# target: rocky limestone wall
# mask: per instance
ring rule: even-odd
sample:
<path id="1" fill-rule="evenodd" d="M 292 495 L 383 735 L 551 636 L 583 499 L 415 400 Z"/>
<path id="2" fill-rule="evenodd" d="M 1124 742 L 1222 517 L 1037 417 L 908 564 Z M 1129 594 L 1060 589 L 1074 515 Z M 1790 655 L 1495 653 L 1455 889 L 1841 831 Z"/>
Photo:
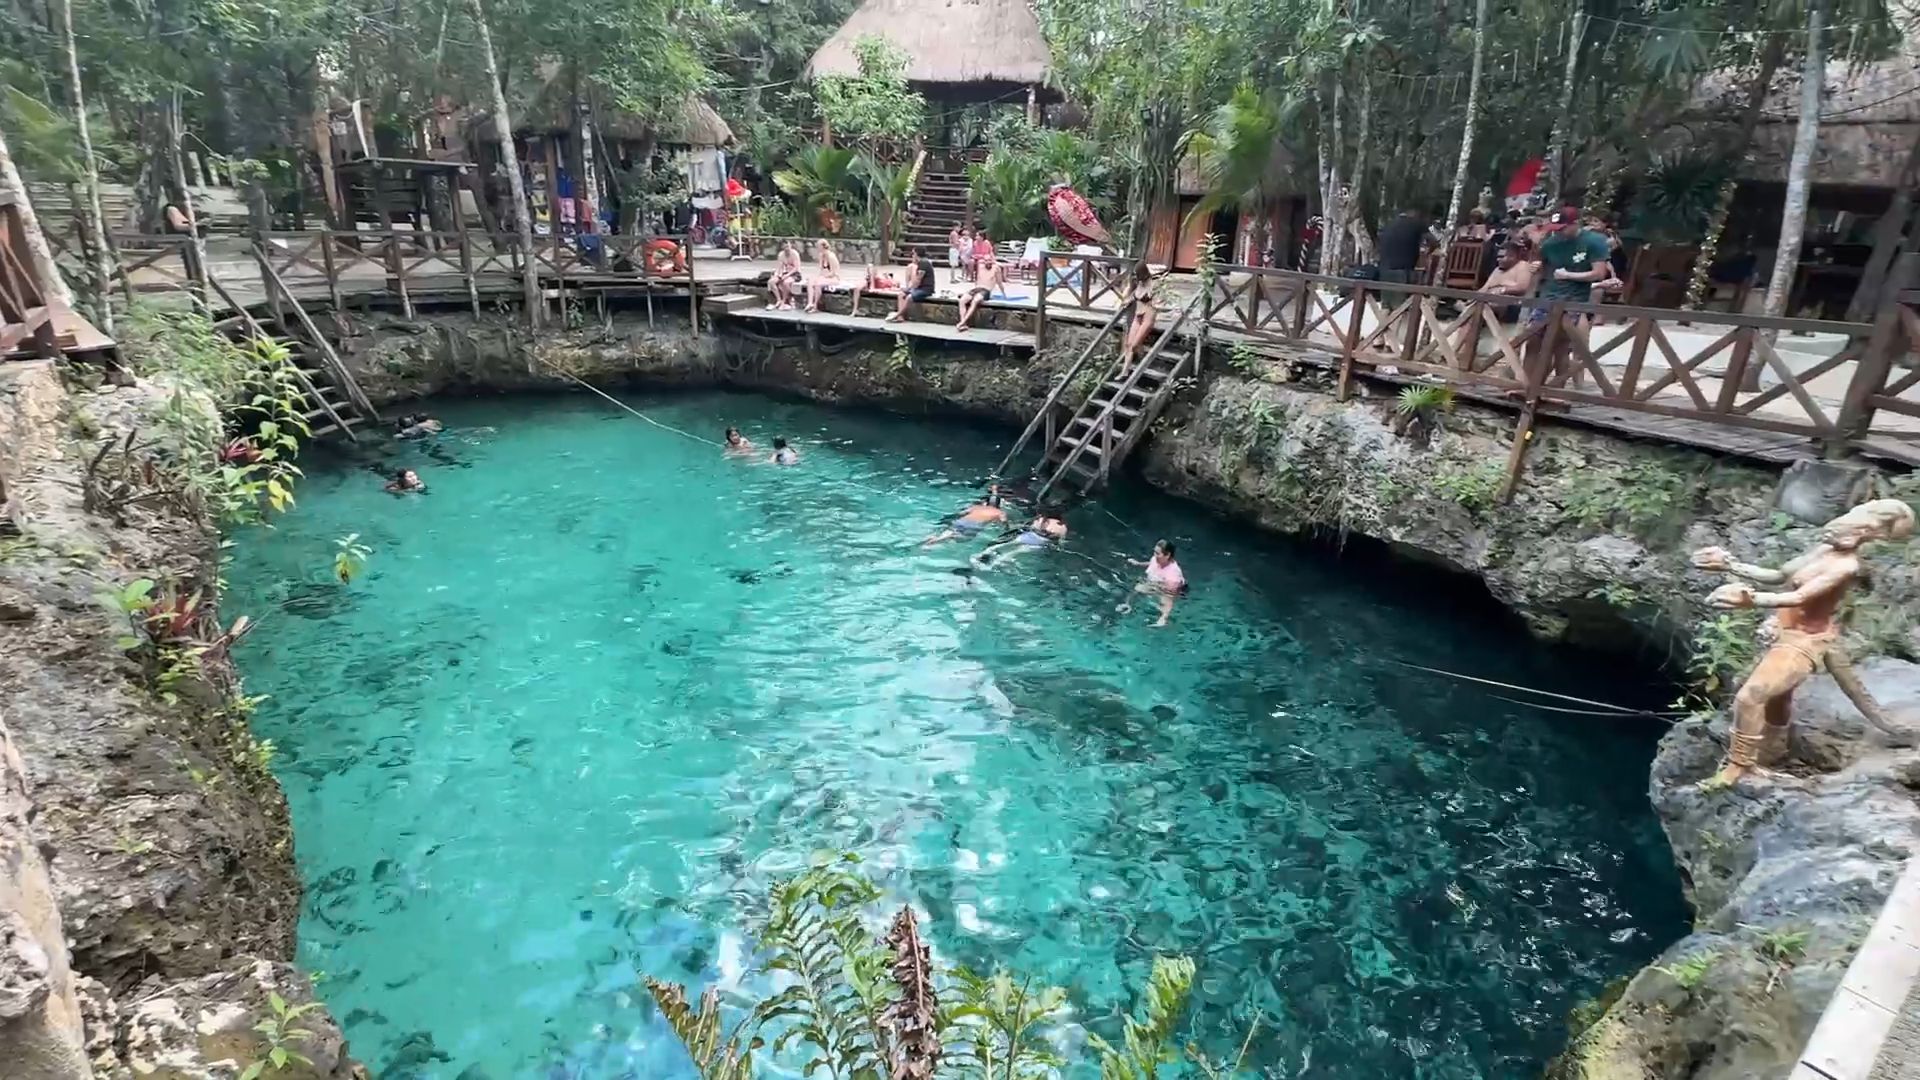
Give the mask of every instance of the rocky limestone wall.
<path id="1" fill-rule="evenodd" d="M 1398 422 L 1390 399 L 1366 393 L 1340 403 L 1318 374 L 1277 363 L 1234 363 L 1214 349 L 1207 379 L 1185 392 L 1135 459 L 1146 482 L 1272 530 L 1344 543 L 1376 542 L 1435 567 L 1476 576 L 1541 637 L 1640 655 L 1639 664 L 1663 664 L 1702 694 L 1723 694 L 1754 660 L 1757 617 L 1707 613 L 1698 602 L 1719 580 L 1688 565 L 1691 549 L 1718 543 L 1742 560 L 1777 565 L 1814 543 L 1814 522 L 1845 500 L 1827 484 L 1783 483 L 1776 469 L 1545 422 L 1528 449 L 1525 480 L 1510 503 L 1497 498 L 1511 446 L 1512 415 L 1459 402 L 1427 431 Z M 1872 730 L 1823 674 L 1798 695 L 1794 761 L 1786 773 L 1717 792 L 1701 790 L 1726 744 L 1726 718 L 1703 707 L 1662 739 L 1649 784 L 1696 914 L 1696 931 L 1572 1021 L 1570 1048 L 1552 1075 L 1590 1080 L 1685 1076 L 1713 1080 L 1785 1076 L 1904 861 L 1920 842 L 1920 754 Z M 1049 350 L 1034 357 L 873 337 L 805 342 L 716 330 L 694 340 L 683 321 L 651 328 L 631 317 L 545 338 L 530 359 L 520 332 L 503 322 L 439 316 L 407 328 L 365 323 L 351 339 L 353 364 L 381 401 L 458 390 L 568 388 L 558 369 L 600 385 L 733 386 L 833 403 L 996 420 L 1015 430 L 1029 420 L 1090 332 L 1056 323 Z M 1913 620 L 1920 607 L 1920 549 L 1890 544 L 1871 552 L 1872 584 L 1851 605 L 1849 645 L 1882 700 L 1920 733 L 1920 680 Z M 1919 488 L 1904 478 L 1859 474 L 1838 487 L 1912 497 Z"/>
<path id="2" fill-rule="evenodd" d="M 52 1061 L 35 1074 L 8 1071 L 31 1050 L 0 1009 L 0 1075 L 48 1077 L 107 1075 L 233 1078 L 271 1049 L 254 1025 L 274 1018 L 263 985 L 297 1008 L 312 999 L 306 980 L 289 966 L 301 896 L 284 800 L 247 728 L 244 703 L 222 688 L 229 680 L 162 671 L 126 652 L 127 618 L 103 598 L 138 579 L 217 600 L 218 536 L 208 523 L 165 499 L 126 506 L 119 521 L 84 505 L 82 480 L 97 448 L 138 429 L 143 447 L 167 409 L 182 423 L 218 424 L 211 403 L 178 387 L 142 381 L 131 387 L 68 388 L 54 366 L 37 362 L 0 365 L 0 471 L 10 503 L 0 531 L 0 699 L 19 773 L 0 765 L 0 790 L 11 775 L 30 808 L 19 815 L 0 805 L 0 850 L 19 853 L 0 873 L 0 921 L 27 928 L 42 953 L 46 1024 L 67 1031 L 70 1007 L 85 1017 L 85 1059 Z M 338 1054 L 339 1033 L 322 1010 L 310 1010 L 291 1027 L 310 1033 L 288 1045 L 312 1061 L 276 1075 L 344 1077 L 356 1068 Z M 77 997 L 65 988 L 68 965 L 81 976 Z M 58 917 L 44 907 L 50 879 Z"/>

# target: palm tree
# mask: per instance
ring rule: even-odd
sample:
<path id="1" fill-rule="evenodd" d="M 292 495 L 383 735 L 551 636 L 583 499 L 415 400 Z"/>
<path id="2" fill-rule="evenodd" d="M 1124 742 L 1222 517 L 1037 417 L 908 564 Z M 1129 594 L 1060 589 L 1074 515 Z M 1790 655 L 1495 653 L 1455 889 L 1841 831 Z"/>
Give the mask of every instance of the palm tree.
<path id="1" fill-rule="evenodd" d="M 504 169 L 508 174 L 515 229 L 521 250 L 522 289 L 529 325 L 537 329 L 540 325 L 543 308 L 538 281 L 528 200 L 518 161 L 511 118 L 494 51 L 489 27 L 480 0 L 467 0 L 468 10 L 477 28 L 483 55 L 486 75 L 493 97 L 494 125 L 499 136 Z"/>
<path id="2" fill-rule="evenodd" d="M 1189 219 L 1205 218 L 1226 207 L 1235 206 L 1253 217 L 1251 247 L 1256 254 L 1266 250 L 1268 229 L 1275 207 L 1288 189 L 1289 160 L 1283 137 L 1292 106 L 1275 101 L 1244 83 L 1210 115 L 1205 126 L 1188 134 L 1187 145 L 1195 158 L 1207 192 L 1190 214 Z"/>
<path id="3" fill-rule="evenodd" d="M 855 173 L 856 153 L 853 149 L 831 147 L 817 144 L 803 148 L 789 158 L 788 167 L 772 174 L 775 184 L 783 193 L 798 201 L 803 221 L 818 224 L 819 211 L 833 208 L 846 196 L 860 190 Z"/>
<path id="4" fill-rule="evenodd" d="M 914 185 L 915 171 L 911 163 L 891 164 L 882 162 L 869 154 L 862 154 L 857 163 L 857 171 L 866 179 L 871 195 L 879 202 L 881 215 L 879 240 L 883 259 L 891 257 L 894 238 Z"/>

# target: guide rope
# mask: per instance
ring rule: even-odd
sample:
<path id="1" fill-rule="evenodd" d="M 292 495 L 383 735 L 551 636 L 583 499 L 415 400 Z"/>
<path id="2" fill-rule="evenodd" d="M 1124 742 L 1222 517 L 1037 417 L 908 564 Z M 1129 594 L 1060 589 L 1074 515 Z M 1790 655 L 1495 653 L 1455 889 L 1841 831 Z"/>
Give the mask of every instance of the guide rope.
<path id="1" fill-rule="evenodd" d="M 556 366 L 542 358 L 541 362 L 554 372 L 603 398 L 613 404 L 645 422 L 695 441 L 711 446 L 720 447 L 720 443 L 701 437 L 653 419 L 574 375 Z"/>
<path id="2" fill-rule="evenodd" d="M 1583 698 L 1406 662 L 1390 659 L 1389 663 L 1423 672 L 1586 706 L 1595 707 L 1594 715 L 1625 716 L 1642 716 L 1666 719 L 1678 713 L 1662 713 Z M 1533 706 L 1554 711 L 1575 712 L 1579 710 L 1559 709 L 1544 705 Z"/>

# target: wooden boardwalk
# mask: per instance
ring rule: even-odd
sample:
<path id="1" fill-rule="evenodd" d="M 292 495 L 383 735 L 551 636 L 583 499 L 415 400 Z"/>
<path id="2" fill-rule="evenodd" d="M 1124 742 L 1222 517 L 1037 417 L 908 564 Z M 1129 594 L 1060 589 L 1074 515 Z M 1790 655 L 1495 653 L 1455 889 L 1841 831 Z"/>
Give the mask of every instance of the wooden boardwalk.
<path id="1" fill-rule="evenodd" d="M 1037 343 L 1034 334 L 982 327 L 962 331 L 953 325 L 909 319 L 888 323 L 883 318 L 818 312 L 810 313 L 800 309 L 777 310 L 762 305 L 725 311 L 709 311 L 715 317 L 750 319 L 926 339 L 955 344 L 971 344 L 1007 348 L 1033 349 Z"/>

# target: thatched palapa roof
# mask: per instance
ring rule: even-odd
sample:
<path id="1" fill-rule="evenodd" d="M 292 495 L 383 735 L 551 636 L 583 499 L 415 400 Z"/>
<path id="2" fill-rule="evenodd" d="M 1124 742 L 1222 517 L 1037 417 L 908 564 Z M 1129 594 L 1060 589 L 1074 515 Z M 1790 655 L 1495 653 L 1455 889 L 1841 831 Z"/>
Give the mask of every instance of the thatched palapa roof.
<path id="1" fill-rule="evenodd" d="M 982 98 L 1048 82 L 1051 56 L 1036 17 L 1025 0 L 865 0 L 852 16 L 816 51 L 806 67 L 806 77 L 859 74 L 855 44 L 865 36 L 883 37 L 908 55 L 908 81 L 931 96 Z"/>

